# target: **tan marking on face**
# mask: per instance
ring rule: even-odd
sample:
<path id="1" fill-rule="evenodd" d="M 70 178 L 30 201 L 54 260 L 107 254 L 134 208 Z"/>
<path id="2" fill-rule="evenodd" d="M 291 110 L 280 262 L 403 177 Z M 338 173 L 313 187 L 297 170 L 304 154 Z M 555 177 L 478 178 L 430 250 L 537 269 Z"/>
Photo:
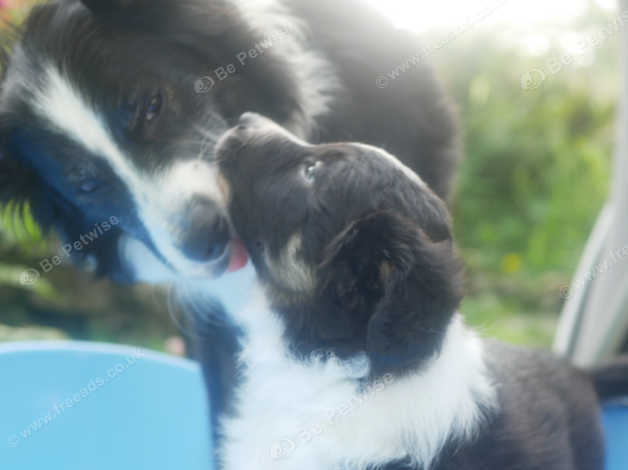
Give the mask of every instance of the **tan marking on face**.
<path id="1" fill-rule="evenodd" d="M 277 259 L 273 259 L 266 253 L 266 261 L 269 268 L 270 274 L 275 284 L 286 290 L 300 294 L 314 292 L 316 285 L 316 274 L 313 268 L 307 265 L 301 256 L 302 244 L 302 235 L 296 232 L 289 240 Z"/>
<path id="2" fill-rule="evenodd" d="M 232 200 L 232 189 L 230 184 L 223 174 L 221 172 L 217 172 L 216 181 L 218 189 L 222 196 L 226 206 L 230 204 Z"/>
<path id="3" fill-rule="evenodd" d="M 392 274 L 393 270 L 393 267 L 389 262 L 385 261 L 380 265 L 380 280 L 384 283 L 386 283 Z"/>

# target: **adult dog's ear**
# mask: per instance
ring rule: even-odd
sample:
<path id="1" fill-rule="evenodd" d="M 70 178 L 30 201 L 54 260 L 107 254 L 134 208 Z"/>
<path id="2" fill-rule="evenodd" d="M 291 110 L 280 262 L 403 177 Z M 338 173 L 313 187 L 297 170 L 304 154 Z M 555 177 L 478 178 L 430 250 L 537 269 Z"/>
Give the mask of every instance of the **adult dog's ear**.
<path id="1" fill-rule="evenodd" d="M 138 7 L 149 2 L 151 0 L 81 0 L 84 5 L 95 13 L 100 14 L 113 13 L 121 10 L 137 8 Z"/>
<path id="2" fill-rule="evenodd" d="M 180 25 L 182 20 L 190 22 L 189 25 L 193 30 L 201 26 L 201 22 L 205 22 L 204 26 L 210 31 L 215 31 L 216 27 L 227 20 L 225 14 L 229 7 L 227 0 L 204 0 L 183 2 L 182 8 L 175 8 L 179 0 L 80 0 L 82 4 L 102 19 L 114 20 L 123 24 L 126 20 L 131 21 L 134 26 L 138 24 L 151 28 L 158 25 L 161 31 L 168 31 L 169 24 Z"/>
<path id="3" fill-rule="evenodd" d="M 0 208 L 10 202 L 21 203 L 28 199 L 32 192 L 33 181 L 32 174 L 21 162 L 12 156 L 6 143 L 5 133 L 0 128 Z"/>
<path id="4" fill-rule="evenodd" d="M 405 369 L 415 366 L 438 351 L 447 327 L 461 300 L 461 264 L 458 259 L 450 236 L 434 240 L 414 221 L 389 212 L 378 212 L 352 223 L 328 248 L 324 265 L 325 280 L 323 287 L 339 306 L 361 325 L 360 329 L 364 337 L 364 347 L 371 360 L 373 374 Z"/>
<path id="5" fill-rule="evenodd" d="M 23 218 L 28 212 L 46 234 L 54 232 L 65 242 L 71 243 L 92 230 L 96 223 L 102 224 L 101 220 L 89 220 L 71 205 L 62 203 L 53 197 L 42 181 L 31 168 L 22 161 L 18 152 L 7 143 L 6 132 L 0 127 L 0 214 L 9 209 L 8 216 L 14 222 L 23 222 Z M 96 274 L 109 274 L 115 281 L 126 282 L 130 281 L 119 264 L 118 242 L 119 228 L 111 225 L 110 229 L 95 242 L 72 254 L 73 263 L 94 270 Z"/>

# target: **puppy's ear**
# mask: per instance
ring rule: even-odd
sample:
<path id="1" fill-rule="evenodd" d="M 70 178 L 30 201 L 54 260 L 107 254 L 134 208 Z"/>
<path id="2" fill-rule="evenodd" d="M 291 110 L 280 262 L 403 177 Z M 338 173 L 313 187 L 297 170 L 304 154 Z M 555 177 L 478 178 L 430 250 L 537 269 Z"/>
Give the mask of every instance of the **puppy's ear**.
<path id="1" fill-rule="evenodd" d="M 339 307 L 361 325 L 365 348 L 370 358 L 374 373 L 404 369 L 416 365 L 438 351 L 447 326 L 461 301 L 461 264 L 456 256 L 450 235 L 444 238 L 442 224 L 437 239 L 432 238 L 414 221 L 389 212 L 379 212 L 352 223 L 328 248 L 324 265 L 325 279 L 323 287 Z M 443 222 L 448 226 L 448 219 Z"/>

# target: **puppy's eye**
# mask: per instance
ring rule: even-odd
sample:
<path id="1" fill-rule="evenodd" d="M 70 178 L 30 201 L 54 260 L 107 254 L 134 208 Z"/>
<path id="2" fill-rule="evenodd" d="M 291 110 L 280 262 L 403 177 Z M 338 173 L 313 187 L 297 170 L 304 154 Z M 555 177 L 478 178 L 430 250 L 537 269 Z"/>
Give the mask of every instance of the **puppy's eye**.
<path id="1" fill-rule="evenodd" d="M 307 163 L 303 168 L 303 175 L 307 182 L 313 182 L 319 169 L 322 165 L 322 162 L 319 161 L 315 162 Z"/>
<path id="2" fill-rule="evenodd" d="M 155 120 L 159 115 L 162 109 L 163 99 L 161 94 L 159 92 L 153 96 L 148 103 L 145 113 L 145 120 L 148 122 Z"/>
<path id="3" fill-rule="evenodd" d="M 100 185 L 99 184 L 95 179 L 84 179 L 79 185 L 79 189 L 81 193 L 86 194 L 92 193 L 98 189 Z"/>

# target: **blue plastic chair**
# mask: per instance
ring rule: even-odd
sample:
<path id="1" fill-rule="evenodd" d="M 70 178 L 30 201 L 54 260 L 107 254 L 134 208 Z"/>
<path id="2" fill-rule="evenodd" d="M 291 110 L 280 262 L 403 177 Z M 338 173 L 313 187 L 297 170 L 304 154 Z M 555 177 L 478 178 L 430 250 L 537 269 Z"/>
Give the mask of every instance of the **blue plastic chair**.
<path id="1" fill-rule="evenodd" d="M 125 470 L 211 470 L 209 422 L 203 380 L 198 366 L 192 362 L 138 349 L 100 344 L 47 342 L 43 343 L 19 343 L 0 345 L 0 469 L 5 470 Z"/>
<path id="2" fill-rule="evenodd" d="M 603 420 L 606 434 L 607 448 L 607 470 L 628 470 L 628 400 L 623 403 L 610 404 L 604 407 Z"/>
<path id="3" fill-rule="evenodd" d="M 46 342 L 42 343 L 19 343 L 0 345 L 0 370 L 2 374 L 0 409 L 0 470 L 111 470 L 115 469 L 168 470 L 211 470 L 208 417 L 203 381 L 198 366 L 191 362 L 143 350 L 102 344 Z M 617 403 L 605 407 L 603 419 L 607 434 L 608 470 L 628 470 L 628 406 Z"/>

